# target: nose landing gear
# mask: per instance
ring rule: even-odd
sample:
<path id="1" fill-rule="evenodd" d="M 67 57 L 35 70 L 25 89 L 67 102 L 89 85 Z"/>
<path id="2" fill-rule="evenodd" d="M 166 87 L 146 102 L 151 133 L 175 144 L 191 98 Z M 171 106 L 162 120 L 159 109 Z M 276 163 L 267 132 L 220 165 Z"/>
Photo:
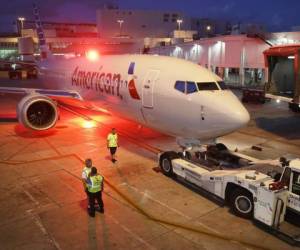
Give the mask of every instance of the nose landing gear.
<path id="1" fill-rule="evenodd" d="M 192 155 L 191 152 L 190 152 L 185 149 L 183 151 L 178 153 L 179 157 L 184 159 L 191 160 L 192 159 Z"/>

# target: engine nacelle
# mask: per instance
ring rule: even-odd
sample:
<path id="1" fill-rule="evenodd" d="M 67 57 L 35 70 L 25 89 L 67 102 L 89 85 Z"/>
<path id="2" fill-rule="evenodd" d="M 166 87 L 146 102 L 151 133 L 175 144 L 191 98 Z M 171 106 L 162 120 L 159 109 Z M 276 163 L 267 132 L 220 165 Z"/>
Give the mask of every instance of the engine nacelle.
<path id="1" fill-rule="evenodd" d="M 18 103 L 17 110 L 17 114 L 19 122 L 28 128 L 35 130 L 46 130 L 52 128 L 56 124 L 58 117 L 58 111 L 56 103 L 51 99 L 49 97 L 37 94 L 31 94 L 26 96 Z"/>

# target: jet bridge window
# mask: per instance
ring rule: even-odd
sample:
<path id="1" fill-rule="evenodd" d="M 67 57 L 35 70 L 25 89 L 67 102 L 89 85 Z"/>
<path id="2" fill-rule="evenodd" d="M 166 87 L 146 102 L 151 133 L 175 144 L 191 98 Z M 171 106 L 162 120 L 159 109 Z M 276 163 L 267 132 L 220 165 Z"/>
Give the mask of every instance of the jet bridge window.
<path id="1" fill-rule="evenodd" d="M 214 82 L 198 82 L 197 84 L 199 91 L 203 91 L 210 90 L 210 91 L 215 90 L 219 90 L 219 89 L 216 83 Z"/>
<path id="2" fill-rule="evenodd" d="M 185 93 L 185 82 L 183 81 L 176 81 L 175 85 L 175 89 L 183 93 Z"/>

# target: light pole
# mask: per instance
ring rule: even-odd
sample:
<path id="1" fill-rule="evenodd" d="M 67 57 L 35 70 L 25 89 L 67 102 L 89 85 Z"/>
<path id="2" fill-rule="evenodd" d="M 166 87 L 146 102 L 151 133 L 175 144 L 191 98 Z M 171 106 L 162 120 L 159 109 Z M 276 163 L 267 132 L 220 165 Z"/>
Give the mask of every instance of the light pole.
<path id="1" fill-rule="evenodd" d="M 124 20 L 117 20 L 117 21 L 119 24 L 120 28 L 120 32 L 119 36 L 121 36 L 122 29 L 122 25 L 124 22 Z"/>
<path id="2" fill-rule="evenodd" d="M 181 25 L 183 22 L 183 20 L 182 19 L 178 19 L 177 22 L 178 26 L 178 30 L 181 30 Z"/>
<path id="3" fill-rule="evenodd" d="M 18 20 L 21 24 L 21 32 L 20 32 L 22 37 L 23 34 L 23 30 L 24 26 L 23 28 L 24 21 L 27 20 L 23 17 L 18 17 Z"/>
<path id="4" fill-rule="evenodd" d="M 207 25 L 206 28 L 206 35 L 208 38 L 211 33 L 212 28 L 211 25 Z"/>

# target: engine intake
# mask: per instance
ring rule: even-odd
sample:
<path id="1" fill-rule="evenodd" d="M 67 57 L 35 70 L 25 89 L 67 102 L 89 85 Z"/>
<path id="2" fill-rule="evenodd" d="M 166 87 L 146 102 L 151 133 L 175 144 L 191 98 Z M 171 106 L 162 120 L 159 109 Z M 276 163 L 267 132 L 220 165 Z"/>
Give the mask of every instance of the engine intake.
<path id="1" fill-rule="evenodd" d="M 17 109 L 17 113 L 19 122 L 26 127 L 35 130 L 46 130 L 52 128 L 56 124 L 58 117 L 58 111 L 56 103 L 53 100 L 46 96 L 40 95 L 32 94 L 24 97 L 19 103 Z"/>

